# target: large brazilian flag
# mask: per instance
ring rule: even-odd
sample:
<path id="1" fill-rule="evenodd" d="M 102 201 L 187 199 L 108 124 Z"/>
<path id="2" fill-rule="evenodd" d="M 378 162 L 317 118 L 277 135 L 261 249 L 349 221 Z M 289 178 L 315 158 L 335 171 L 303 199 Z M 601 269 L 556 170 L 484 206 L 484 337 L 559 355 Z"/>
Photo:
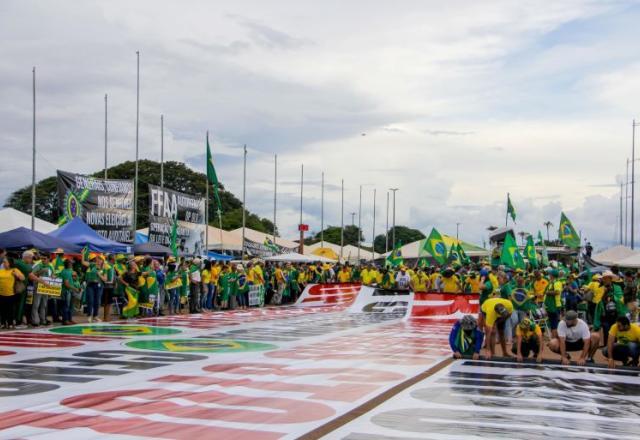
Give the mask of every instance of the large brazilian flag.
<path id="1" fill-rule="evenodd" d="M 447 247 L 440 233 L 433 227 L 430 234 L 423 244 L 423 250 L 429 253 L 434 259 L 438 264 L 442 265 L 446 263 L 448 256 L 448 252 Z"/>

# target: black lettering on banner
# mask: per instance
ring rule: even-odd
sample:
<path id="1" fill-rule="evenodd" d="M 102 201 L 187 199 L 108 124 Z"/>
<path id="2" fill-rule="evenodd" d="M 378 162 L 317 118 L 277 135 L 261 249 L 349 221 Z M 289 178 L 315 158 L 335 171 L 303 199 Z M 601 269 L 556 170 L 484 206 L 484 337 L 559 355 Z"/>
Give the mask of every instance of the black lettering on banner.
<path id="1" fill-rule="evenodd" d="M 45 358 L 40 358 L 21 361 L 18 363 L 32 364 L 55 363 L 68 363 L 74 366 L 85 367 L 114 366 L 119 367 L 123 370 L 127 369 L 136 370 L 148 370 L 169 365 L 169 363 L 153 363 L 115 360 L 95 359 L 89 358 L 85 359 L 58 357 L 43 357 Z"/>
<path id="2" fill-rule="evenodd" d="M 42 393 L 57 389 L 59 386 L 55 384 L 45 383 L 19 382 L 0 382 L 0 397 L 10 397 Z"/>
<path id="3" fill-rule="evenodd" d="M 119 376 L 128 372 L 121 370 L 112 370 L 92 369 L 72 367 L 64 367 L 25 365 L 16 364 L 0 364 L 0 377 L 8 379 L 23 379 L 28 380 L 53 381 L 79 383 L 84 383 L 97 380 L 101 378 L 100 376 Z"/>
<path id="4" fill-rule="evenodd" d="M 143 353 L 133 350 L 98 350 L 94 351 L 90 351 L 72 354 L 73 356 L 100 359 L 110 359 L 130 357 L 132 361 L 155 362 L 185 362 L 203 360 L 207 358 L 206 356 L 197 355 L 185 353 L 155 353 L 151 354 L 147 353 Z"/>

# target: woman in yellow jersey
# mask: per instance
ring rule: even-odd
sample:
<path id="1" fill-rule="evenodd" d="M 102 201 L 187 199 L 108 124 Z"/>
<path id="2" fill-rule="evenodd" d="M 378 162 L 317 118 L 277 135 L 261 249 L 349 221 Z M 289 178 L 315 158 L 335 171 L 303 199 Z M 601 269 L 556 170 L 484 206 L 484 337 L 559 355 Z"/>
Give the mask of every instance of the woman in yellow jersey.
<path id="1" fill-rule="evenodd" d="M 16 314 L 15 310 L 16 304 L 16 297 L 14 289 L 16 279 L 17 280 L 24 281 L 25 277 L 19 270 L 13 267 L 13 261 L 10 257 L 5 257 L 0 268 L 0 323 L 4 329 L 12 328 L 15 329 L 15 323 L 14 318 Z"/>
<path id="2" fill-rule="evenodd" d="M 429 277 L 424 273 L 422 269 L 418 268 L 411 277 L 410 285 L 412 290 L 415 292 L 427 292 L 429 288 Z"/>
<path id="3" fill-rule="evenodd" d="M 481 279 L 477 272 L 473 271 L 470 271 L 465 281 L 464 286 L 464 293 L 476 294 L 480 294 L 481 285 L 482 287 Z"/>
<path id="4" fill-rule="evenodd" d="M 442 273 L 440 280 L 440 291 L 444 293 L 462 293 L 462 286 L 459 278 L 454 272 L 452 268 L 446 268 Z"/>

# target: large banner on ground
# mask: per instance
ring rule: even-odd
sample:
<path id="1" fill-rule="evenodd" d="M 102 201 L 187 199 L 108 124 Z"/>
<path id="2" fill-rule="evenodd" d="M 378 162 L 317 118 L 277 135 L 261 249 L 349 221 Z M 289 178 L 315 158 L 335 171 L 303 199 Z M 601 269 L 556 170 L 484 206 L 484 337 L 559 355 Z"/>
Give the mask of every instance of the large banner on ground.
<path id="1" fill-rule="evenodd" d="M 171 242 L 171 233 L 174 220 L 178 220 L 177 231 L 177 243 L 180 253 L 200 255 L 205 251 L 205 199 L 198 195 L 191 195 L 167 189 L 163 189 L 157 186 L 149 185 L 149 241 L 158 243 L 170 248 Z"/>
<path id="2" fill-rule="evenodd" d="M 80 217 L 83 221 L 101 235 L 106 238 L 123 243 L 134 243 L 134 224 L 133 220 L 134 210 L 134 185 L 132 180 L 103 179 L 57 170 L 58 203 L 60 216 L 57 224 L 62 225 L 76 217 Z"/>

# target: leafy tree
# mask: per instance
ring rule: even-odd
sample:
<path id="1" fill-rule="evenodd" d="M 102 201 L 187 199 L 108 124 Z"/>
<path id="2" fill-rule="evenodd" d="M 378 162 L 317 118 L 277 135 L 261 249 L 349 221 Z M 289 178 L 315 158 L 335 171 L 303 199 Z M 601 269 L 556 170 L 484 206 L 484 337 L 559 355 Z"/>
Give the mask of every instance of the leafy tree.
<path id="1" fill-rule="evenodd" d="M 206 191 L 206 176 L 189 168 L 183 163 L 171 161 L 164 164 L 164 184 L 166 188 L 190 194 L 204 195 Z M 160 163 L 149 160 L 139 160 L 139 173 L 137 207 L 138 213 L 137 228 L 148 227 L 149 199 L 148 184 L 160 186 Z M 36 216 L 52 223 L 56 223 L 59 217 L 57 187 L 57 176 L 51 176 L 36 183 Z M 235 229 L 242 226 L 242 202 L 220 184 L 220 196 L 222 208 L 222 225 L 224 229 Z M 13 192 L 4 205 L 31 214 L 31 185 Z M 111 179 L 133 179 L 135 175 L 135 161 L 128 161 L 109 168 L 107 176 Z M 273 232 L 273 223 L 269 220 L 247 212 L 247 227 L 269 233 Z M 214 197 L 210 197 L 209 204 L 209 223 L 214 226 L 218 226 L 218 221 Z M 95 177 L 103 177 L 103 169 L 91 175 Z"/>
<path id="2" fill-rule="evenodd" d="M 350 244 L 356 246 L 358 245 L 358 233 L 359 231 L 357 226 L 349 225 L 344 226 L 344 245 Z M 324 231 L 324 241 L 339 245 L 341 244 L 340 236 L 341 228 L 336 226 L 329 226 Z M 320 241 L 321 233 L 319 232 L 314 236 L 305 239 L 305 244 L 312 244 Z M 360 230 L 360 241 L 362 242 L 365 238 Z"/>
<path id="3" fill-rule="evenodd" d="M 408 244 L 409 243 L 426 238 L 424 234 L 421 231 L 404 226 L 397 225 L 395 228 L 395 235 L 396 243 Z M 384 234 L 376 236 L 374 243 L 374 248 L 376 253 L 384 253 L 386 240 Z M 394 228 L 390 228 L 388 234 L 388 249 L 391 250 L 393 246 L 393 232 Z"/>

